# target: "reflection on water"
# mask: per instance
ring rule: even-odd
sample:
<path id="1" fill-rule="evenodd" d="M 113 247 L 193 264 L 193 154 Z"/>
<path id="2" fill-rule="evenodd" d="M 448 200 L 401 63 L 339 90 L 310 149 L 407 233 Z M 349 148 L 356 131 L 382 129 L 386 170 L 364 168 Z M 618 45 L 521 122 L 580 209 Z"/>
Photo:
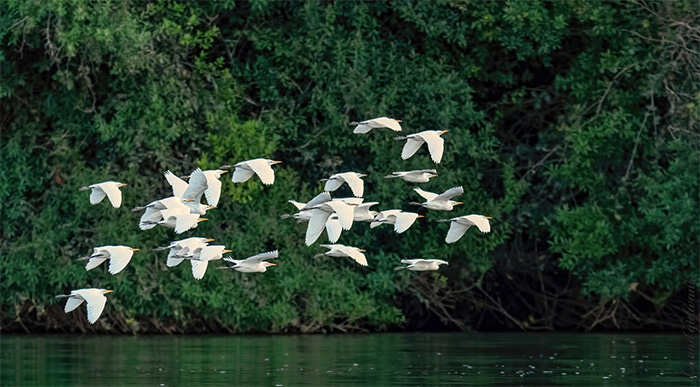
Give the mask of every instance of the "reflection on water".
<path id="1" fill-rule="evenodd" d="M 274 336 L 13 336 L 3 335 L 0 341 L 0 382 L 3 386 L 18 385 L 87 385 L 96 386 L 119 385 L 205 385 L 270 386 L 299 385 L 332 386 L 338 385 L 395 386 L 415 385 L 492 386 L 536 386 L 697 385 L 698 379 L 685 378 L 680 371 L 687 359 L 687 340 L 681 335 L 553 334 L 428 334 L 401 334 Z"/>

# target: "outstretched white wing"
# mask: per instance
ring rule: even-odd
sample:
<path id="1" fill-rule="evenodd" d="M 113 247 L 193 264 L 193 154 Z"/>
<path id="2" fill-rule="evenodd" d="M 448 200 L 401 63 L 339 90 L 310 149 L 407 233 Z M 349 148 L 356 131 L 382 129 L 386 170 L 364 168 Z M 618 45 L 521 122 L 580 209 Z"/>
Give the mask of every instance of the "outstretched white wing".
<path id="1" fill-rule="evenodd" d="M 396 220 L 395 225 L 394 223 L 395 232 L 400 234 L 404 232 L 413 225 L 420 214 L 407 212 L 403 212 L 398 214 L 394 215 Z"/>
<path id="2" fill-rule="evenodd" d="M 401 131 L 402 129 L 398 121 L 394 119 L 385 117 L 381 117 L 370 120 L 384 127 L 386 127 L 394 131 Z"/>
<path id="3" fill-rule="evenodd" d="M 202 279 L 206 272 L 208 265 L 208 261 L 203 261 L 191 260 L 192 272 L 194 278 L 198 280 Z"/>
<path id="4" fill-rule="evenodd" d="M 120 208 L 122 201 L 122 194 L 119 188 L 118 183 L 114 182 L 108 182 L 100 184 L 100 188 L 104 191 L 111 203 L 114 208 Z"/>
<path id="5" fill-rule="evenodd" d="M 435 199 L 440 200 L 449 200 L 456 196 L 460 195 L 464 193 L 464 190 L 462 186 L 458 186 L 460 187 L 455 187 L 447 190 L 443 193 L 437 196 Z"/>
<path id="6" fill-rule="evenodd" d="M 306 203 L 301 203 L 294 200 L 288 200 L 288 202 L 294 205 L 297 209 L 297 210 L 301 211 L 306 205 Z"/>
<path id="7" fill-rule="evenodd" d="M 111 246 L 103 248 L 108 251 L 110 255 L 110 262 L 108 270 L 110 274 L 116 274 L 123 270 L 129 263 L 132 257 L 134 252 L 131 248 L 124 246 Z"/>
<path id="8" fill-rule="evenodd" d="M 164 173 L 166 179 L 171 186 L 173 190 L 173 196 L 180 198 L 182 198 L 189 185 L 189 184 L 174 174 L 169 170 Z"/>
<path id="9" fill-rule="evenodd" d="M 274 250 L 274 251 L 267 252 L 255 255 L 244 260 L 247 262 L 254 262 L 258 263 L 265 260 L 270 259 L 278 258 L 279 254 L 278 250 Z"/>
<path id="10" fill-rule="evenodd" d="M 359 197 L 363 197 L 364 187 L 364 181 L 359 177 L 357 173 L 351 172 L 343 174 L 343 178 L 347 184 L 348 184 L 352 191 L 354 196 Z"/>
<path id="11" fill-rule="evenodd" d="M 261 159 L 256 159 L 247 161 L 247 165 L 254 171 L 265 185 L 270 185 L 274 183 L 275 178 L 274 171 L 269 161 L 266 159 L 259 158 Z"/>
<path id="12" fill-rule="evenodd" d="M 358 134 L 363 134 L 368 132 L 371 131 L 372 128 L 370 126 L 362 124 L 360 124 L 356 126 L 353 132 L 353 133 Z"/>
<path id="13" fill-rule="evenodd" d="M 472 223 L 477 226 L 480 231 L 484 233 L 489 233 L 491 230 L 490 223 L 488 218 L 482 215 L 473 214 L 461 217 L 460 222 L 462 218 Z"/>
<path id="14" fill-rule="evenodd" d="M 220 198 L 222 184 L 216 174 L 216 171 L 205 171 L 204 173 L 206 180 L 207 188 L 205 192 L 205 196 L 207 200 L 208 205 L 213 206 L 217 206 Z"/>
<path id="15" fill-rule="evenodd" d="M 342 174 L 335 174 L 330 176 L 330 177 L 326 182 L 324 186 L 324 191 L 329 192 L 331 192 L 337 190 L 345 181 L 344 175 Z"/>
<path id="16" fill-rule="evenodd" d="M 446 243 L 453 243 L 457 241 L 464 235 L 467 230 L 471 225 L 471 223 L 463 223 L 457 220 L 453 220 L 450 224 L 449 230 L 445 240 Z"/>
<path id="17" fill-rule="evenodd" d="M 250 179 L 255 173 L 250 167 L 249 168 L 245 162 L 237 165 L 236 164 L 234 172 L 232 175 L 232 181 L 235 183 L 239 183 L 244 182 Z"/>
<path id="18" fill-rule="evenodd" d="M 306 204 L 302 209 L 308 209 L 332 200 L 331 195 L 327 192 L 322 192 L 322 193 L 318 195 L 308 202 Z"/>
<path id="19" fill-rule="evenodd" d="M 425 141 L 420 137 L 408 137 L 405 145 L 402 151 L 401 158 L 405 160 L 413 156 L 422 145 Z"/>
<path id="20" fill-rule="evenodd" d="M 88 321 L 92 324 L 94 324 L 103 312 L 107 299 L 99 290 L 95 289 L 87 289 L 83 290 L 77 291 L 80 295 L 87 303 L 87 307 Z"/>
<path id="21" fill-rule="evenodd" d="M 99 185 L 94 185 L 96 186 L 92 186 L 92 189 L 90 197 L 90 203 L 94 205 L 99 203 L 103 200 L 106 195 L 106 194 L 101 188 Z"/>
<path id="22" fill-rule="evenodd" d="M 199 218 L 199 214 L 187 213 L 185 214 L 181 213 L 175 215 L 175 231 L 178 235 L 196 226 Z"/>
<path id="23" fill-rule="evenodd" d="M 340 237 L 342 232 L 342 228 L 338 219 L 337 216 L 331 216 L 327 221 L 325 226 L 329 241 L 333 243 L 337 242 Z"/>
<path id="24" fill-rule="evenodd" d="M 308 247 L 315 242 L 322 233 L 326 223 L 331 215 L 331 213 L 320 209 L 314 209 L 308 223 L 307 230 L 305 238 L 305 242 Z"/>
<path id="25" fill-rule="evenodd" d="M 338 218 L 340 224 L 344 230 L 349 230 L 352 226 L 354 215 L 354 206 L 349 205 L 339 200 L 334 200 L 323 204 L 329 207 L 337 214 Z"/>
<path id="26" fill-rule="evenodd" d="M 440 163 L 443 154 L 444 146 L 444 139 L 440 136 L 438 131 L 427 131 L 419 133 L 422 139 L 427 142 L 431 158 L 436 164 Z"/>
<path id="27" fill-rule="evenodd" d="M 211 246 L 206 246 L 202 248 L 199 256 L 199 260 L 204 261 L 209 261 L 219 259 L 225 250 L 225 246 L 221 245 L 213 245 Z"/>
<path id="28" fill-rule="evenodd" d="M 83 303 L 84 300 L 75 296 L 71 296 L 73 297 L 69 297 L 67 301 L 64 309 L 65 313 L 66 313 L 70 312 L 74 310 Z"/>
<path id="29" fill-rule="evenodd" d="M 356 262 L 362 266 L 368 266 L 368 264 L 365 255 L 356 248 L 345 246 L 340 247 L 335 247 L 344 253 L 349 257 L 356 261 Z"/>
<path id="30" fill-rule="evenodd" d="M 431 201 L 440 195 L 431 192 L 425 191 L 419 188 L 414 188 L 414 191 L 428 201 Z"/>
<path id="31" fill-rule="evenodd" d="M 93 269 L 101 264 L 107 260 L 107 258 L 90 258 L 87 263 L 86 266 L 86 271 Z"/>
<path id="32" fill-rule="evenodd" d="M 183 194 L 182 199 L 193 200 L 198 204 L 201 202 L 201 198 L 207 188 L 207 179 L 203 171 L 199 167 L 196 170 L 192 172 L 189 179 L 189 183 L 188 187 Z"/>

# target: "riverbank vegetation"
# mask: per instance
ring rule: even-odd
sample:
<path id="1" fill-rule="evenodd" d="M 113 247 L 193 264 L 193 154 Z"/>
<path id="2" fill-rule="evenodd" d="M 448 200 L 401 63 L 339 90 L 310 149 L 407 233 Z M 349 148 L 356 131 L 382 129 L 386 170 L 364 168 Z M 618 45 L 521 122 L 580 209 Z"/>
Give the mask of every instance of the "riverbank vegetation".
<path id="1" fill-rule="evenodd" d="M 322 1 L 178 2 L 172 1 L 0 0 L 0 115 L 0 204 L 2 211 L 0 278 L 0 322 L 4 331 L 193 332 L 347 332 L 407 329 L 670 329 L 680 327 L 686 280 L 698 283 L 700 134 L 700 13 L 694 1 L 422 1 L 330 2 Z M 358 223 L 340 241 L 367 249 L 368 269 L 338 260 L 312 257 L 322 249 L 303 245 L 303 227 L 278 216 L 293 210 L 287 199 L 306 201 L 322 190 L 320 178 L 343 171 L 367 172 L 365 196 L 383 209 L 400 208 L 417 199 L 407 183 L 382 178 L 393 171 L 434 167 L 426 152 L 403 162 L 399 157 L 402 144 L 383 131 L 353 136 L 348 122 L 385 115 L 403 120 L 404 132 L 447 128 L 445 153 L 436 178 L 425 188 L 435 192 L 463 184 L 465 205 L 449 214 L 431 212 L 404 235 Z M 182 177 L 197 167 L 211 168 L 257 157 L 285 160 L 274 185 L 266 188 L 254 180 L 234 186 L 225 176 L 219 207 L 191 235 L 213 237 L 240 258 L 279 247 L 279 265 L 260 276 L 212 270 L 202 281 L 195 281 L 186 267 L 166 268 L 164 254 L 150 251 L 173 240 L 173 231 L 158 228 L 142 232 L 130 208 L 171 194 L 162 173 L 169 169 Z M 115 290 L 99 323 L 89 327 L 81 313 L 65 314 L 53 295 L 92 285 Z M 88 272 L 75 259 L 106 243 L 141 248 L 124 272 L 112 277 L 102 268 Z M 469 233 L 453 246 L 443 243 L 448 226 L 436 220 L 471 213 L 493 216 L 491 234 Z M 126 182 L 122 209 L 92 205 L 78 187 L 106 180 Z M 451 265 L 435 273 L 393 271 L 401 258 L 445 258 Z"/>

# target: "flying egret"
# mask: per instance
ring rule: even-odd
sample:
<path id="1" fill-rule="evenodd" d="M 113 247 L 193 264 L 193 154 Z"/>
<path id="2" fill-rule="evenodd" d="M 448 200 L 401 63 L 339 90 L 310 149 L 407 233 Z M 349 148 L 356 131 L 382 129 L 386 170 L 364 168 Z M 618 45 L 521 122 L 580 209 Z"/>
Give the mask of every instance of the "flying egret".
<path id="1" fill-rule="evenodd" d="M 219 267 L 219 269 L 233 269 L 237 271 L 245 273 L 266 272 L 267 268 L 271 266 L 275 266 L 276 264 L 265 261 L 268 259 L 273 259 L 278 258 L 279 253 L 277 250 L 268 252 L 255 255 L 243 260 L 236 260 L 225 256 L 224 261 L 235 264 L 233 266 Z"/>
<path id="2" fill-rule="evenodd" d="M 384 224 L 393 224 L 395 232 L 401 234 L 410 228 L 418 218 L 423 218 L 424 216 L 416 213 L 404 212 L 401 210 L 387 210 L 379 213 L 375 218 L 370 225 L 370 228 L 374 228 Z"/>
<path id="3" fill-rule="evenodd" d="M 368 264 L 365 255 L 363 254 L 366 250 L 361 249 L 354 247 L 347 246 L 339 244 L 323 244 L 319 246 L 329 249 L 327 252 L 315 255 L 314 257 L 328 256 L 335 257 L 347 257 L 352 259 L 362 266 L 368 266 Z"/>
<path id="4" fill-rule="evenodd" d="M 390 129 L 394 131 L 401 131 L 402 129 L 399 123 L 403 121 L 391 118 L 383 117 L 376 118 L 359 122 L 351 122 L 350 125 L 357 125 L 352 133 L 359 134 L 369 133 L 372 129 L 382 128 L 386 128 Z"/>
<path id="5" fill-rule="evenodd" d="M 430 169 L 428 170 L 416 170 L 401 172 L 394 172 L 390 175 L 385 176 L 385 178 L 400 178 L 406 181 L 416 183 L 424 183 L 429 182 L 429 178 L 438 177 L 436 169 Z"/>
<path id="6" fill-rule="evenodd" d="M 86 269 L 88 271 L 98 266 L 107 260 L 110 261 L 108 270 L 110 274 L 116 274 L 122 271 L 130 261 L 134 252 L 139 250 L 127 246 L 117 245 L 119 246 L 107 245 L 108 246 L 95 247 L 92 254 L 89 256 L 79 258 L 78 260 L 87 260 Z"/>
<path id="7" fill-rule="evenodd" d="M 409 158 L 414 155 L 419 148 L 426 142 L 432 159 L 436 164 L 440 163 L 443 154 L 444 146 L 444 140 L 440 136 L 449 130 L 436 131 L 434 130 L 429 130 L 405 136 L 396 137 L 395 140 L 408 140 L 404 147 L 401 156 L 404 160 Z"/>
<path id="8" fill-rule="evenodd" d="M 305 240 L 306 245 L 309 246 L 315 242 L 322 233 L 326 223 L 331 215 L 336 213 L 342 229 L 349 230 L 352 226 L 355 205 L 346 203 L 341 200 L 335 199 L 316 206 L 312 207 L 312 214 L 308 224 Z M 310 205 L 307 203 L 307 207 Z"/>
<path id="9" fill-rule="evenodd" d="M 174 196 L 179 197 L 187 204 L 192 202 L 195 209 L 201 207 L 201 197 L 204 195 L 209 206 L 216 207 L 220 198 L 222 182 L 219 179 L 221 175 L 229 171 L 221 169 L 202 171 L 199 167 L 191 173 L 188 184 L 176 176 L 169 171 L 165 173 L 166 178 L 173 188 Z M 186 185 L 186 188 L 183 192 L 182 189 Z M 181 192 L 181 195 L 176 194 Z"/>
<path id="10" fill-rule="evenodd" d="M 209 261 L 218 260 L 222 259 L 223 254 L 231 252 L 231 250 L 226 250 L 225 246 L 221 245 L 208 245 L 210 246 L 205 246 L 195 252 L 190 256 L 182 257 L 181 255 L 176 257 L 188 259 L 191 261 L 193 277 L 198 280 L 203 278 L 207 269 Z"/>
<path id="11" fill-rule="evenodd" d="M 202 248 L 208 245 L 208 242 L 214 241 L 214 239 L 198 237 L 192 237 L 181 240 L 173 241 L 170 245 L 163 247 L 159 247 L 153 250 L 156 251 L 170 250 L 168 256 L 166 263 L 167 267 L 173 267 L 178 265 L 186 258 L 179 258 L 178 256 L 186 257 L 186 256 L 195 254 L 197 252 Z"/>
<path id="12" fill-rule="evenodd" d="M 87 302 L 87 315 L 89 323 L 93 324 L 98 320 L 104 309 L 107 300 L 105 294 L 113 292 L 112 290 L 92 288 L 73 290 L 69 295 L 57 295 L 56 298 L 68 298 L 64 310 L 66 314 L 74 310 L 84 302 Z"/>
<path id="13" fill-rule="evenodd" d="M 359 197 L 363 197 L 364 187 L 364 182 L 361 178 L 368 175 L 354 172 L 346 172 L 344 173 L 339 173 L 331 175 L 328 179 L 323 179 L 320 181 L 326 181 L 324 189 L 327 192 L 331 192 L 336 190 L 346 182 L 350 187 L 354 196 Z"/>
<path id="14" fill-rule="evenodd" d="M 369 208 L 374 205 L 378 204 L 378 202 L 370 202 L 362 204 L 357 204 L 354 211 L 353 222 L 372 222 L 378 213 L 377 211 L 370 211 Z M 326 222 L 326 231 L 330 242 L 335 243 L 339 240 L 342 230 L 337 214 L 332 214 Z"/>
<path id="15" fill-rule="evenodd" d="M 414 191 L 427 200 L 423 203 L 413 202 L 409 204 L 417 205 L 434 210 L 450 211 L 456 206 L 464 203 L 451 200 L 449 199 L 464 193 L 463 187 L 459 186 L 447 190 L 443 193 L 438 195 L 434 193 L 425 191 L 418 188 L 414 188 Z"/>
<path id="16" fill-rule="evenodd" d="M 448 219 L 439 220 L 439 222 L 451 222 L 449 230 L 445 240 L 446 243 L 453 243 L 459 240 L 472 225 L 476 225 L 482 233 L 489 233 L 491 230 L 489 219 L 493 219 L 482 215 L 472 214 L 464 216 Z"/>
<path id="17" fill-rule="evenodd" d="M 172 197 L 166 198 L 154 201 L 145 206 L 136 207 L 131 210 L 135 212 L 145 209 L 144 213 L 141 217 L 139 224 L 140 230 L 146 230 L 155 227 L 159 222 L 163 220 L 163 211 L 168 210 L 174 210 L 165 214 L 172 214 L 173 212 L 182 213 L 191 213 L 197 215 L 203 215 L 208 210 L 216 207 L 199 204 L 199 210 L 194 210 L 192 206 L 186 204 L 179 198 L 174 196 Z"/>
<path id="18" fill-rule="evenodd" d="M 411 259 L 407 260 L 401 260 L 401 264 L 402 263 L 408 264 L 408 266 L 399 266 L 394 269 L 399 270 L 405 269 L 413 271 L 431 271 L 438 270 L 441 264 L 448 265 L 450 264 L 444 260 L 434 259 Z"/>
<path id="19" fill-rule="evenodd" d="M 110 202 L 114 208 L 120 208 L 122 201 L 122 194 L 119 188 L 127 185 L 128 184 L 112 181 L 109 181 L 80 188 L 81 191 L 92 189 L 90 197 L 90 203 L 94 205 L 99 203 L 107 196 Z"/>
<path id="20" fill-rule="evenodd" d="M 299 212 L 295 214 L 284 214 L 280 217 L 283 219 L 289 218 L 293 218 L 297 219 L 299 223 L 307 221 L 311 218 L 312 212 L 310 208 L 332 200 L 331 195 L 327 192 L 323 192 L 306 203 L 302 203 L 292 200 L 287 201 L 291 203 L 296 207 Z"/>
<path id="21" fill-rule="evenodd" d="M 233 166 L 229 165 L 222 166 L 221 168 L 231 169 L 230 168 L 235 166 L 235 170 L 232 176 L 232 181 L 235 183 L 239 183 L 244 182 L 251 178 L 256 173 L 258 176 L 265 185 L 269 185 L 273 184 L 275 179 L 274 170 L 272 169 L 272 165 L 282 163 L 282 161 L 276 161 L 262 158 L 258 158 L 237 163 Z"/>

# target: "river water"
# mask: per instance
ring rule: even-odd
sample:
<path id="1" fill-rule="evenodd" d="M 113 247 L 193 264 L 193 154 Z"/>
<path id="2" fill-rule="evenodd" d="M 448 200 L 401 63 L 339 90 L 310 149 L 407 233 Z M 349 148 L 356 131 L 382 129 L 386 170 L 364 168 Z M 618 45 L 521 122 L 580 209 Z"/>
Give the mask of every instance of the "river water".
<path id="1" fill-rule="evenodd" d="M 241 386 L 332 386 L 347 385 L 370 386 L 671 386 L 697 386 L 699 379 L 683 376 L 682 369 L 688 370 L 688 340 L 680 334 L 609 334 L 457 333 L 441 334 L 410 333 L 404 334 L 266 336 L 159 336 L 1 335 L 0 340 L 0 385 L 5 386 L 146 386 L 210 386 L 214 385 Z"/>

